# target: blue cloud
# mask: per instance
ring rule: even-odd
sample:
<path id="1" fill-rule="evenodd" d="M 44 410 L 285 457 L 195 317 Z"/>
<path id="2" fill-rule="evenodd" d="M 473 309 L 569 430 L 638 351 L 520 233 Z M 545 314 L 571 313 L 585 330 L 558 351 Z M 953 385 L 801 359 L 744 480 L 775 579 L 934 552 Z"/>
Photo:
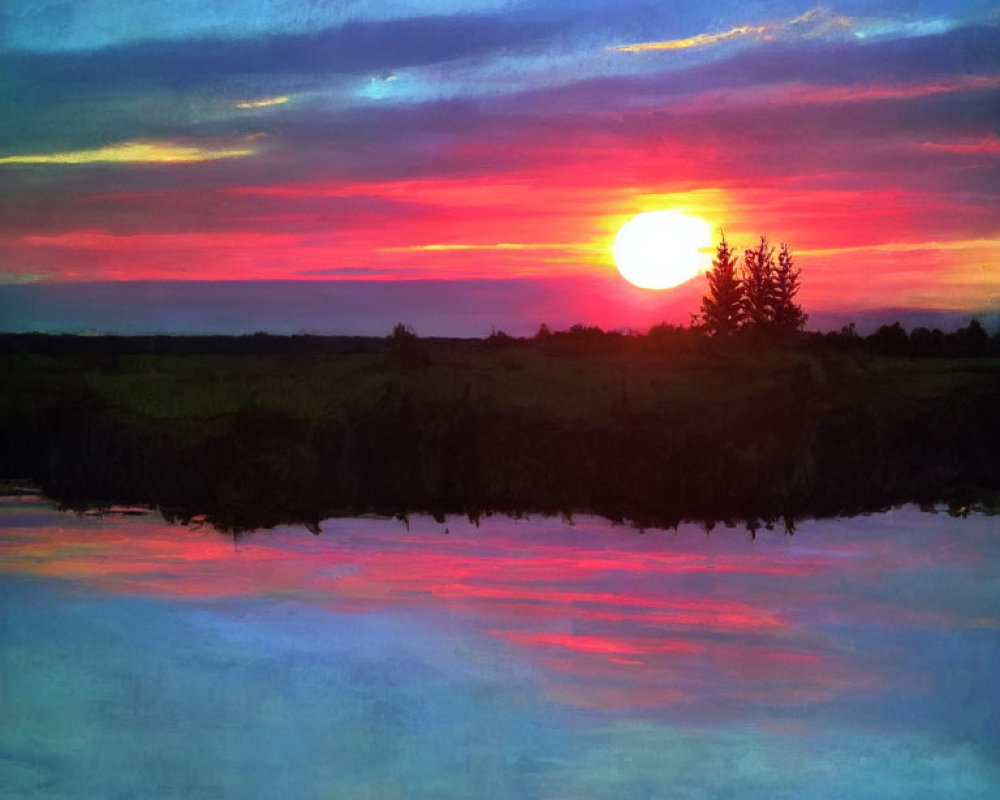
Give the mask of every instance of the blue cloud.
<path id="1" fill-rule="evenodd" d="M 510 6 L 509 0 L 398 0 L 383 3 L 379 0 L 344 0 L 334 3 L 288 0 L 281 2 L 258 2 L 239 0 L 132 0 L 126 4 L 118 0 L 12 0 L 0 9 L 0 29 L 4 48 L 39 52 L 82 51 L 146 41 L 247 37 L 271 34 L 296 33 L 335 27 L 354 21 L 380 22 L 426 16 L 443 16 L 466 12 L 472 5 L 482 13 Z"/>

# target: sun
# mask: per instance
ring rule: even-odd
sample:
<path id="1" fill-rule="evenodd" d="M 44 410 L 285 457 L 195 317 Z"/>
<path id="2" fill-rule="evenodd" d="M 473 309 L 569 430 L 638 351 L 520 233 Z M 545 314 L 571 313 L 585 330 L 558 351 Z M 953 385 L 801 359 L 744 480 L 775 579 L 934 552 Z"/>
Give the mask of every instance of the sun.
<path id="1" fill-rule="evenodd" d="M 612 249 L 614 260 L 622 276 L 638 287 L 650 289 L 666 289 L 676 287 L 708 269 L 711 259 L 712 229 L 709 223 L 700 218 L 669 210 L 642 212 L 622 225 L 617 234 Z"/>

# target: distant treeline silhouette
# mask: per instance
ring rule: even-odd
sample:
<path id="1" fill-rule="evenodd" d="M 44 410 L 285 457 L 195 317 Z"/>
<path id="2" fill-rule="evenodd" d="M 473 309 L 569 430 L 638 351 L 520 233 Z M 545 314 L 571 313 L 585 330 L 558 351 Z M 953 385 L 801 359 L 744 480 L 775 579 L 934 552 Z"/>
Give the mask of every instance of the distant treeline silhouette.
<path id="1" fill-rule="evenodd" d="M 979 321 L 973 318 L 967 325 L 949 333 L 924 327 L 915 327 L 909 332 L 898 322 L 882 325 L 873 334 L 862 336 L 856 332 L 856 323 L 849 323 L 837 331 L 827 332 L 801 331 L 791 332 L 771 327 L 761 331 L 749 325 L 734 330 L 728 335 L 764 345 L 788 343 L 789 339 L 803 344 L 826 345 L 839 350 L 855 350 L 879 355 L 942 358 L 1000 357 L 1000 329 L 991 337 Z M 574 350 L 654 352 L 660 350 L 682 349 L 691 352 L 709 352 L 713 350 L 705 341 L 706 327 L 698 325 L 687 327 L 662 322 L 643 333 L 606 329 L 577 323 L 565 331 L 553 331 L 543 323 L 534 336 L 527 338 L 513 337 L 501 330 L 492 333 L 485 342 L 493 345 L 539 342 L 565 346 Z"/>
<path id="2" fill-rule="evenodd" d="M 333 355 L 390 352 L 417 354 L 426 342 L 474 346 L 478 343 L 491 347 L 510 344 L 546 343 L 574 350 L 651 352 L 674 349 L 694 351 L 707 347 L 703 342 L 710 330 L 701 324 L 688 327 L 663 322 L 644 332 L 611 329 L 578 323 L 565 330 L 553 330 L 544 322 L 533 336 L 518 337 L 497 329 L 484 339 L 454 339 L 446 337 L 421 337 L 406 323 L 398 323 L 389 336 L 331 336 L 307 334 L 285 335 L 262 333 L 240 336 L 134 336 L 25 333 L 0 333 L 0 354 L 33 354 L 114 356 L 137 355 L 250 355 L 323 353 Z M 771 327 L 762 331 L 746 325 L 731 335 L 752 338 L 759 343 L 779 342 L 791 335 L 800 342 L 824 342 L 838 349 L 853 349 L 890 356 L 935 357 L 987 357 L 1000 355 L 1000 329 L 991 336 L 978 320 L 974 319 L 951 333 L 919 326 L 908 331 L 898 322 L 882 325 L 872 335 L 860 336 L 853 322 L 833 332 L 798 331 L 790 332 Z"/>
<path id="3" fill-rule="evenodd" d="M 875 353 L 891 356 L 950 357 L 977 357 L 993 355 L 1000 355 L 1000 331 L 991 338 L 978 320 L 974 319 L 966 326 L 947 334 L 938 329 L 929 329 L 925 327 L 916 327 L 908 333 L 898 322 L 882 326 L 873 334 L 863 341 Z M 841 332 L 841 338 L 850 344 L 853 340 L 851 327 Z"/>

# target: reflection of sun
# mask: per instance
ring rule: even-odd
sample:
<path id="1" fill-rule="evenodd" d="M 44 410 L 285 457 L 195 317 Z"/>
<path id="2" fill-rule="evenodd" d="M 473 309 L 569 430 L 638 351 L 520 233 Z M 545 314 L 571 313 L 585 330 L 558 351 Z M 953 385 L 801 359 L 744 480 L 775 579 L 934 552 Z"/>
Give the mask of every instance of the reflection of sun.
<path id="1" fill-rule="evenodd" d="M 712 245 L 712 228 L 705 220 L 673 211 L 653 211 L 639 214 L 624 224 L 617 233 L 612 250 L 613 256 L 620 272 L 628 281 L 639 287 L 651 289 L 665 289 L 680 285 L 708 268 L 711 257 L 710 252 L 701 252 Z"/>

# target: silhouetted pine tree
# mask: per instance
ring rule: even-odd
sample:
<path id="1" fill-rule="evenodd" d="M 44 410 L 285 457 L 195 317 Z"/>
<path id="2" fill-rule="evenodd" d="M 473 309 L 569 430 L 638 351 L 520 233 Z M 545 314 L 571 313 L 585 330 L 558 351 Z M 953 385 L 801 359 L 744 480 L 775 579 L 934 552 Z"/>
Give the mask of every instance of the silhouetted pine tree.
<path id="1" fill-rule="evenodd" d="M 745 250 L 742 278 L 743 292 L 743 312 L 747 323 L 757 327 L 770 327 L 775 320 L 775 279 L 776 267 L 774 259 L 774 248 L 770 246 L 765 236 L 761 236 L 759 244 L 754 248 Z"/>
<path id="2" fill-rule="evenodd" d="M 773 324 L 779 329 L 792 331 L 801 329 L 804 325 L 808 315 L 804 314 L 801 307 L 794 300 L 799 290 L 799 280 L 800 270 L 795 268 L 793 256 L 787 244 L 782 243 L 779 250 L 777 267 L 773 274 Z"/>
<path id="3" fill-rule="evenodd" d="M 728 335 L 735 331 L 743 320 L 742 285 L 736 270 L 738 258 L 735 252 L 729 245 L 723 233 L 712 263 L 713 267 L 706 275 L 709 286 L 709 294 L 703 297 L 701 303 L 701 324 L 712 335 Z"/>

